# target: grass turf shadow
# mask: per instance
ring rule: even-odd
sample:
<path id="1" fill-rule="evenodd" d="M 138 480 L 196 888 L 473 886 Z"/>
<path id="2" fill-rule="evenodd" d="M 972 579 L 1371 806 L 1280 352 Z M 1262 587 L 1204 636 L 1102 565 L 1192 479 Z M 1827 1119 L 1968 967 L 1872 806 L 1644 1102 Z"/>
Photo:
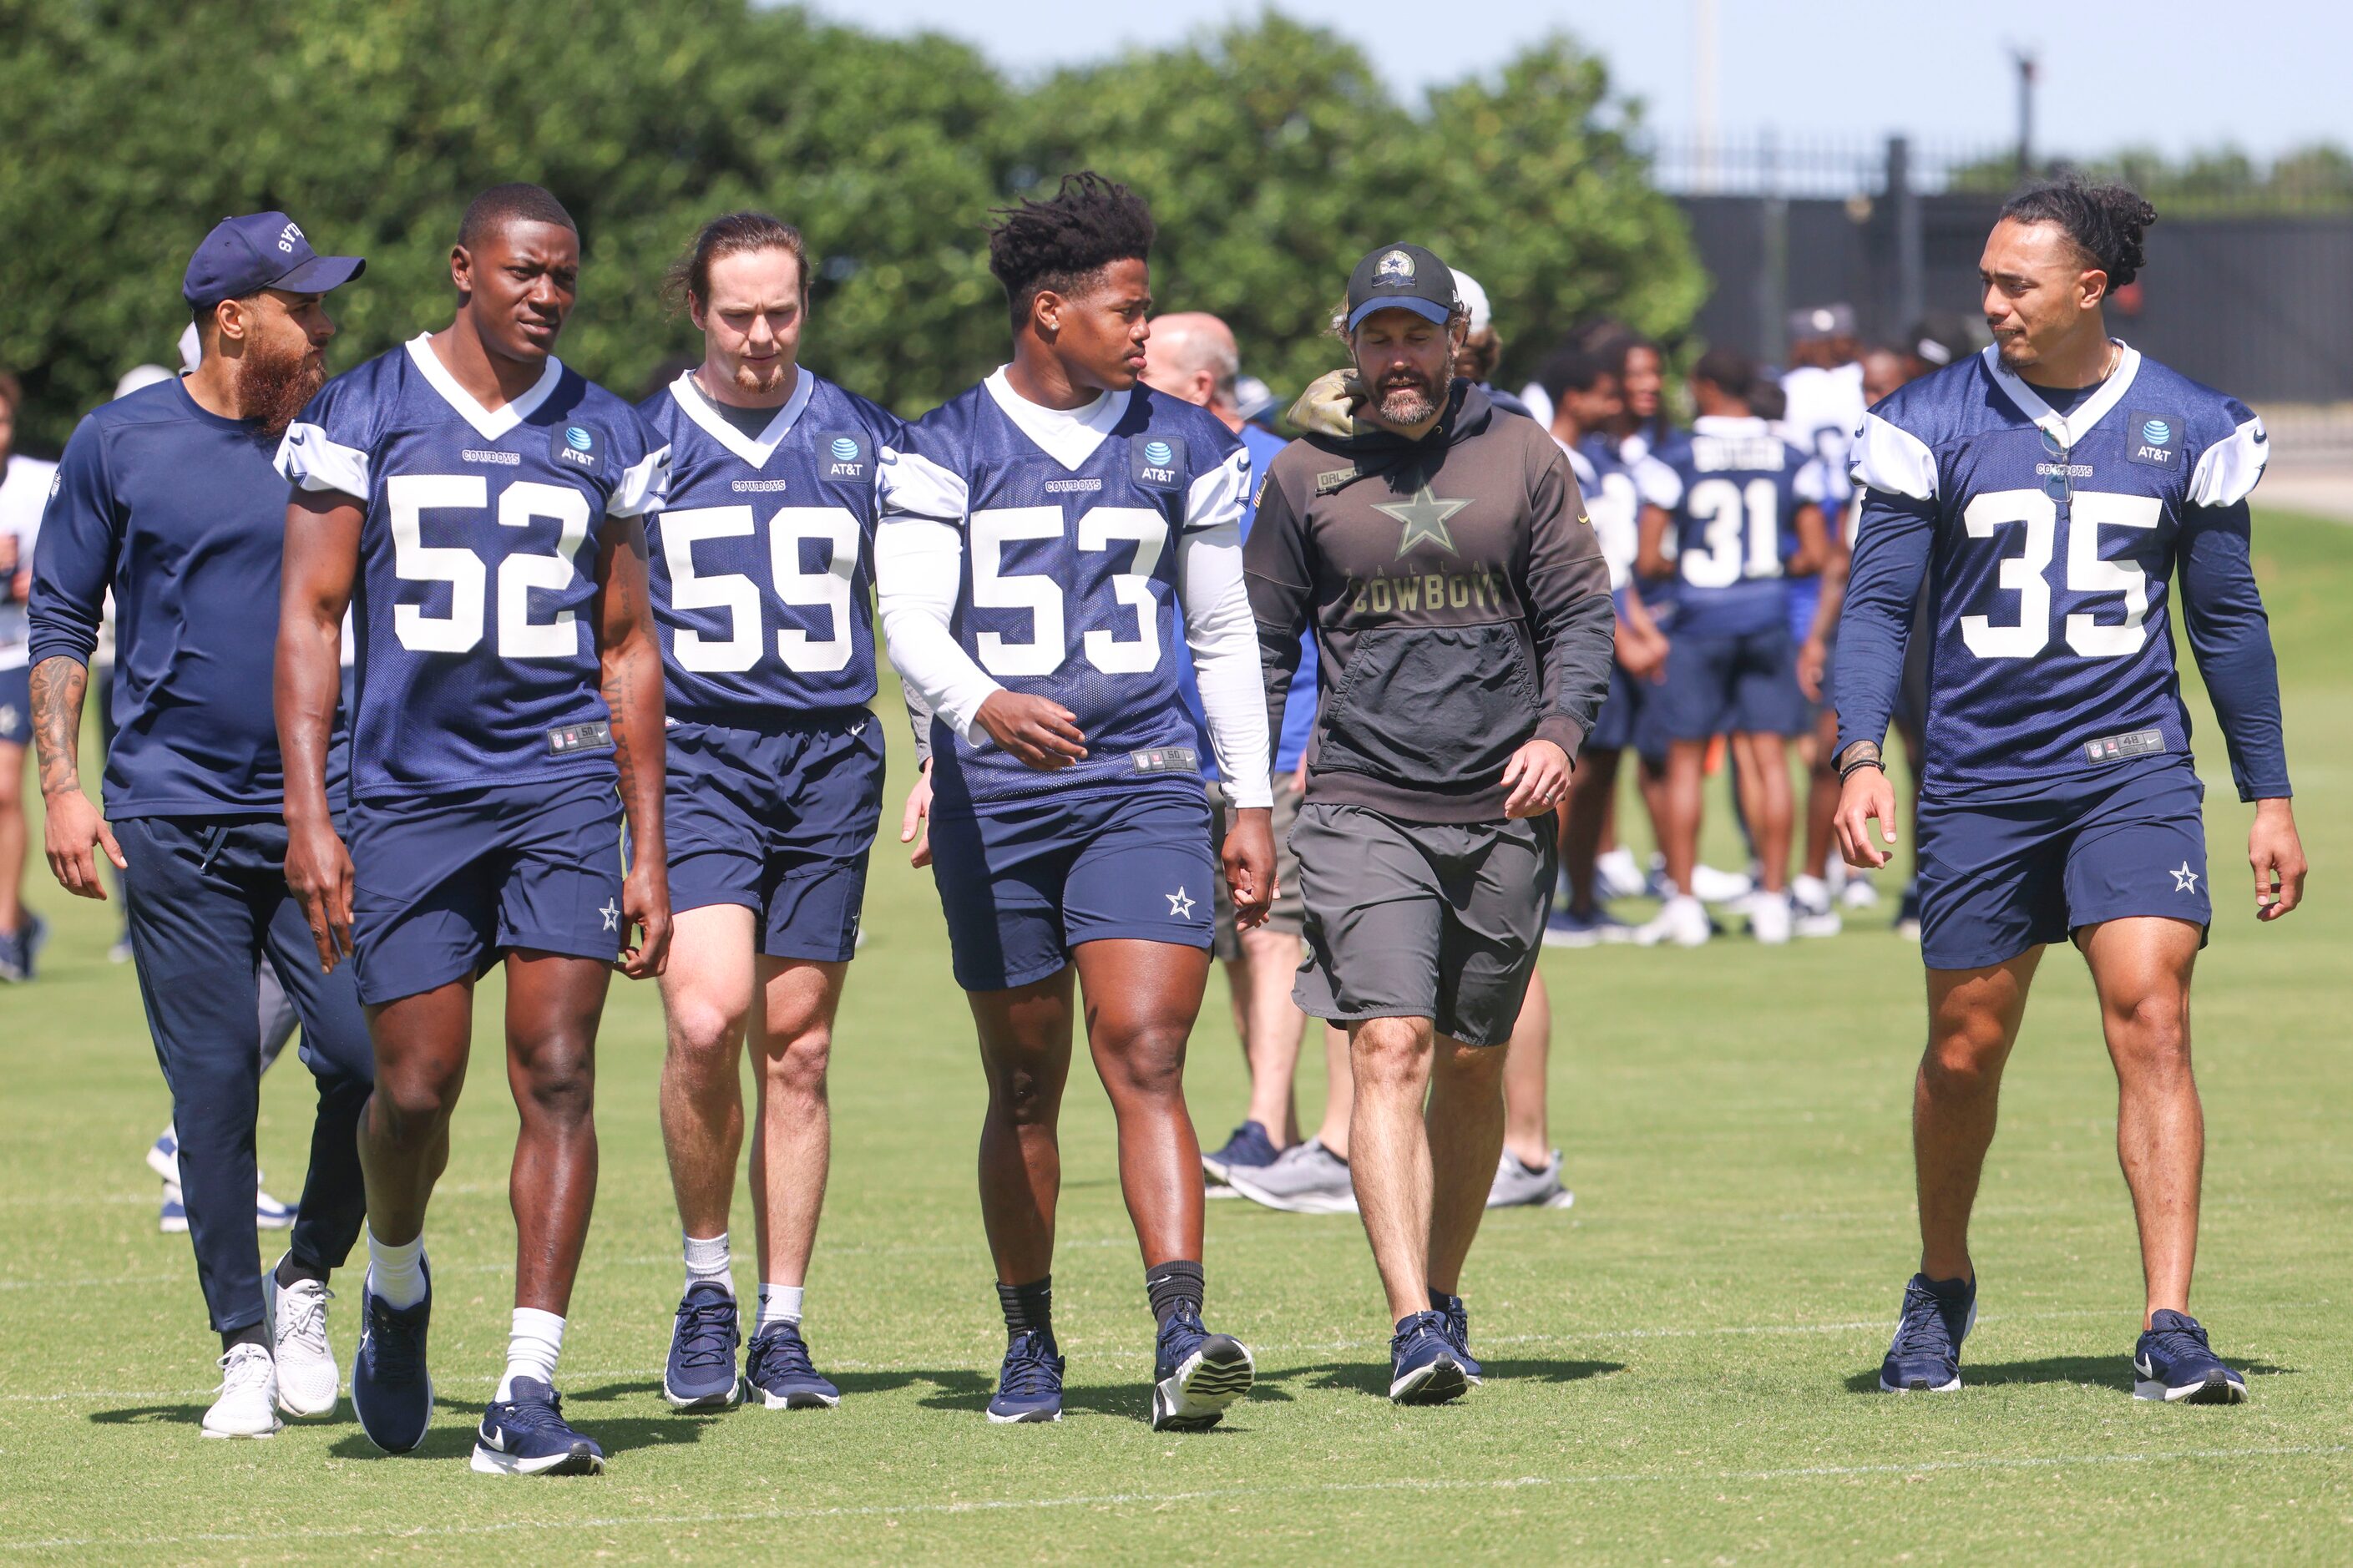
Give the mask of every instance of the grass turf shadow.
<path id="1" fill-rule="evenodd" d="M 2103 1387 L 2131 1394 L 2136 1381 L 2128 1357 L 2114 1355 L 2063 1355 L 1983 1364 L 1963 1363 L 1963 1389 L 2013 1384 L 2061 1384 Z M 1854 1394 L 1881 1394 L 1877 1369 L 1854 1373 L 1845 1380 L 1846 1389 Z M 2295 1374 L 2297 1369 L 2256 1363 L 2240 1365 L 2237 1370 L 2249 1378 Z"/>
<path id="2" fill-rule="evenodd" d="M 1312 1389 L 1361 1392 L 1387 1400 L 1391 1374 L 1388 1364 L 1367 1360 L 1323 1363 L 1288 1368 L 1272 1373 L 1261 1372 L 1258 1380 L 1261 1389 L 1305 1379 Z M 1614 1362 L 1521 1359 L 1487 1359 L 1482 1362 L 1483 1378 L 1489 1384 L 1521 1381 L 1563 1384 L 1625 1371 L 1624 1364 Z M 1290 1394 L 1269 1388 L 1277 1397 L 1289 1398 Z"/>

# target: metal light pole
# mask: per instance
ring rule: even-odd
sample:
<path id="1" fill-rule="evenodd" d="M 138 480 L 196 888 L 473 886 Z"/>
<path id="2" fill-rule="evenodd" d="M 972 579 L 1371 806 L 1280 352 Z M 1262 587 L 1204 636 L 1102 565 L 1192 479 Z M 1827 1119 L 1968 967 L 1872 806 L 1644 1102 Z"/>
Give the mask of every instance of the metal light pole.
<path id="1" fill-rule="evenodd" d="M 2022 180 L 2032 176 L 2033 98 L 2038 71 L 2038 58 L 2031 49 L 2013 46 L 2010 52 L 2018 74 L 2017 111 L 2017 174 Z"/>

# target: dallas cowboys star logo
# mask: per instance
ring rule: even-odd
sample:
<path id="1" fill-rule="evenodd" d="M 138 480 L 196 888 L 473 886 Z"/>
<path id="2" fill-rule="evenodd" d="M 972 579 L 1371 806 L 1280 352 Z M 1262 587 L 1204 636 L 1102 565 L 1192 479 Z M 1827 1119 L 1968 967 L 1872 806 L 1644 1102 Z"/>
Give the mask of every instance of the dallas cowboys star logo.
<path id="1" fill-rule="evenodd" d="M 1447 520 L 1471 503 L 1467 500 L 1436 498 L 1426 481 L 1409 500 L 1375 504 L 1375 509 L 1400 521 L 1403 526 L 1398 554 L 1400 558 L 1425 539 L 1451 553 L 1458 553 L 1446 525 Z"/>
<path id="2" fill-rule="evenodd" d="M 619 929 L 618 921 L 621 912 L 614 901 L 609 897 L 607 904 L 598 911 L 604 920 L 603 931 L 609 932 L 617 932 Z"/>
<path id="3" fill-rule="evenodd" d="M 1189 919 L 1196 902 L 1189 898 L 1185 889 L 1181 886 L 1175 893 L 1165 895 L 1170 903 L 1172 915 L 1180 919 Z"/>
<path id="4" fill-rule="evenodd" d="M 2177 891 L 2183 891 L 2195 894 L 2200 874 L 2190 869 L 2185 860 L 2180 868 L 2172 869 L 2168 873 L 2175 879 Z"/>

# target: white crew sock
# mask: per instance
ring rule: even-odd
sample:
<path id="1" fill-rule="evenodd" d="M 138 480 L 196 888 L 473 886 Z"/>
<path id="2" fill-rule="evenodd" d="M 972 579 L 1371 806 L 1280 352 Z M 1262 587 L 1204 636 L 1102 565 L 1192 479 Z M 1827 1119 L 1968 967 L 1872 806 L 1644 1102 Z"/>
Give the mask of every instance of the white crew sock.
<path id="1" fill-rule="evenodd" d="M 368 1266 L 367 1289 L 392 1307 L 399 1309 L 410 1308 L 425 1299 L 428 1289 L 423 1266 L 422 1233 L 406 1244 L 395 1246 L 383 1243 L 370 1227 L 367 1234 Z"/>
<path id="2" fill-rule="evenodd" d="M 803 1316 L 804 1287 L 763 1283 L 759 1289 L 754 1337 L 775 1324 L 788 1323 L 797 1326 Z"/>
<path id="3" fill-rule="evenodd" d="M 515 1379 L 519 1376 L 532 1377 L 553 1388 L 555 1366 L 560 1353 L 565 1320 L 561 1316 L 534 1309 L 518 1308 L 513 1310 L 505 1371 L 493 1398 L 503 1401 L 511 1398 Z"/>
<path id="4" fill-rule="evenodd" d="M 715 1284 L 723 1289 L 733 1298 L 732 1265 L 728 1232 L 723 1231 L 714 1237 L 702 1238 L 682 1235 L 687 1289 L 699 1284 Z"/>

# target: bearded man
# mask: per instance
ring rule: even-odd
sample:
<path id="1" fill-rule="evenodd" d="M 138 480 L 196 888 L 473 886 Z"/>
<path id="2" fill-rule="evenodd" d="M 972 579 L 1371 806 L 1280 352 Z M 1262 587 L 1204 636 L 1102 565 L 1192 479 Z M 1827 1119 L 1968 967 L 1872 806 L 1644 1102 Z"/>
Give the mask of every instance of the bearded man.
<path id="1" fill-rule="evenodd" d="M 121 872 L 130 935 L 155 1048 L 173 1096 L 181 1189 L 212 1328 L 220 1334 L 224 1386 L 201 1424 L 205 1437 L 262 1437 L 279 1430 L 279 1415 L 327 1416 L 338 1402 L 338 1374 L 326 1335 L 327 1279 L 356 1240 L 364 1202 L 354 1129 L 374 1078 L 369 1040 L 350 968 L 325 973 L 283 876 L 282 768 L 270 698 L 287 489 L 271 460 L 284 430 L 325 381 L 326 293 L 363 272 L 361 258 L 320 257 L 283 212 L 224 219 L 196 248 L 183 282 L 202 349 L 195 370 L 117 398 L 85 418 L 66 449 L 37 541 L 29 607 L 32 708 L 50 868 L 70 894 L 104 900 L 99 851 Z M 261 1060 L 258 971 L 269 963 L 303 1026 L 302 1058 L 320 1083 L 308 1177 L 287 1252 L 265 1279 L 256 1241 L 256 1127 Z M 104 813 L 83 793 L 78 751 L 89 671 L 109 590 L 116 603 L 115 736 L 105 759 Z"/>

